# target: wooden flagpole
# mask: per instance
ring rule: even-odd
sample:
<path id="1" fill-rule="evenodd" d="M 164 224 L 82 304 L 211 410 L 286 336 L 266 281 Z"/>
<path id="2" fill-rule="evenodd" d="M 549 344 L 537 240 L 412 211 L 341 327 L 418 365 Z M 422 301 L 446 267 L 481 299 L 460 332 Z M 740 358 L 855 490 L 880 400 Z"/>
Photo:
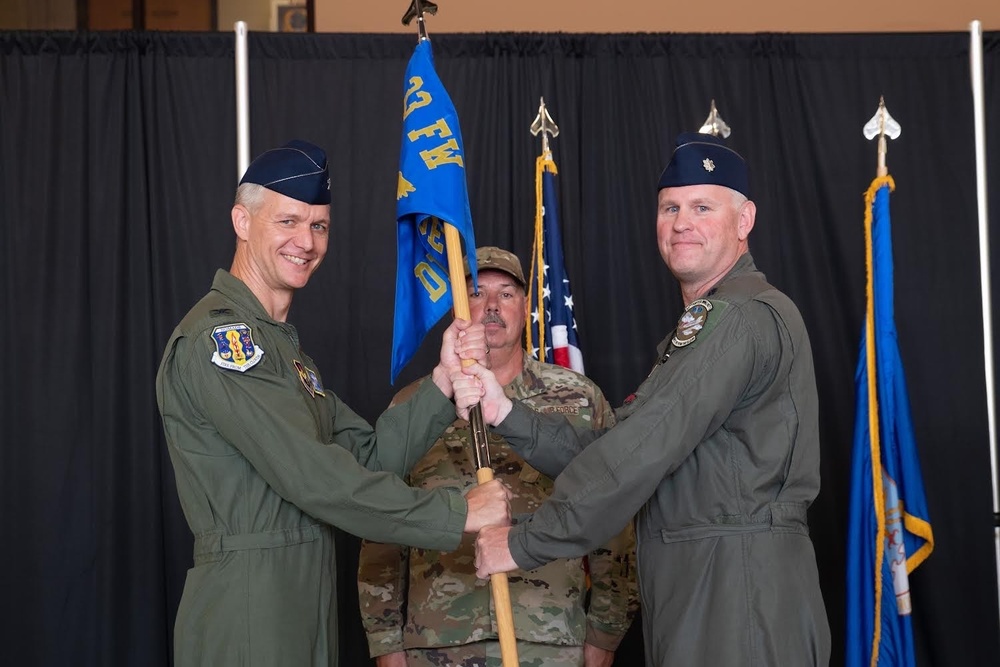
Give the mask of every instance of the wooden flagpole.
<path id="1" fill-rule="evenodd" d="M 502 659 L 502 667 L 519 667 L 507 573 L 496 573 L 491 575 L 491 589 Z M 444 225 L 446 248 L 453 299 L 455 317 L 467 320 L 471 319 L 467 292 L 460 233 L 456 227 L 446 222 L 434 220 Z M 483 418 L 481 405 L 477 404 L 470 409 L 470 427 L 474 443 L 473 451 L 477 473 L 477 482 L 481 485 L 494 479 L 488 448 L 488 432 Z M 437 8 L 435 4 L 420 0 L 413 0 L 402 20 L 404 25 L 408 25 L 416 17 L 419 41 L 428 40 L 423 16 L 425 12 L 435 14 Z M 476 261 L 476 248 L 468 248 L 470 262 Z M 474 360 L 466 360 L 462 363 L 467 366 L 473 364 Z"/>

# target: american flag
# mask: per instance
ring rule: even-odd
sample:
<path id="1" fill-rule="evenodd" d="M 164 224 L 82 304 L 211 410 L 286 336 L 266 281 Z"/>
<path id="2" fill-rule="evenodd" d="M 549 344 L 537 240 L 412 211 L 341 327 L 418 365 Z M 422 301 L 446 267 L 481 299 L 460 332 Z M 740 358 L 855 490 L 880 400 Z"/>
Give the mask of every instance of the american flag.
<path id="1" fill-rule="evenodd" d="M 572 294 L 563 259 L 563 250 L 559 223 L 556 185 L 557 169 L 550 152 L 545 152 L 536 159 L 536 221 L 531 273 L 529 281 L 528 322 L 526 329 L 526 350 L 535 358 L 572 369 L 580 373 L 584 372 L 583 358 L 579 347 Z M 539 308 L 539 295 L 543 304 Z"/>

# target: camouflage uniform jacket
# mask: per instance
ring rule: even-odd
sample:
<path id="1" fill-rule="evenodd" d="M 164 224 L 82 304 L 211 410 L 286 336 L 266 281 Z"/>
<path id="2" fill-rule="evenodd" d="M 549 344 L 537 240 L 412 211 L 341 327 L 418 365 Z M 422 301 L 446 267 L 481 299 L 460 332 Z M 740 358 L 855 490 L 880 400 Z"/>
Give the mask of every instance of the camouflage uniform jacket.
<path id="1" fill-rule="evenodd" d="M 372 657 L 409 649 L 461 645 L 497 637 L 489 583 L 476 577 L 474 564 L 474 535 L 465 535 L 458 549 L 450 553 L 367 542 L 362 546 L 359 569 L 359 593 L 362 616 Z M 614 651 L 628 628 L 639 604 L 634 573 L 634 532 L 630 526 L 606 545 L 588 555 L 592 584 L 589 607 L 585 609 L 586 575 L 582 558 L 557 560 L 529 572 L 515 570 L 509 576 L 515 631 L 518 640 L 561 645 L 580 645 L 584 642 Z M 613 425 L 613 412 L 599 388 L 587 378 L 566 368 L 538 362 L 525 355 L 523 373 L 504 389 L 509 397 L 538 412 L 563 414 L 575 426 L 599 429 Z M 410 483 L 428 490 L 460 483 L 465 489 L 476 485 L 475 468 L 471 458 L 471 433 L 467 421 L 457 420 L 411 470 Z M 489 445 L 495 476 L 513 489 L 512 512 L 516 515 L 533 511 L 551 494 L 553 481 L 528 465 L 498 435 L 491 433 Z M 397 394 L 393 403 L 406 401 L 419 383 L 414 383 Z"/>

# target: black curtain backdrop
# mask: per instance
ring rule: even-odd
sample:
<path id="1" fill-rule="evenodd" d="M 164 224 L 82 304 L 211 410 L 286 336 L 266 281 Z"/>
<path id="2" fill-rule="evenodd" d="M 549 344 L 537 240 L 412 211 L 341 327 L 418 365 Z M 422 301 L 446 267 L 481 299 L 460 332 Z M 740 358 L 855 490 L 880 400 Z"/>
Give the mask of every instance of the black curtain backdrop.
<path id="1" fill-rule="evenodd" d="M 758 217 L 750 245 L 759 267 L 800 306 L 812 338 L 821 403 L 823 489 L 809 516 L 834 638 L 833 665 L 843 662 L 844 571 L 855 370 L 864 305 L 863 194 L 875 172 L 876 146 L 860 134 L 882 94 L 904 132 L 889 145 L 896 268 L 896 315 L 937 548 L 912 578 L 915 634 L 920 665 L 1000 664 L 985 389 L 968 35 L 952 33 L 872 35 L 487 34 L 434 36 L 436 65 L 461 117 L 477 242 L 505 246 L 528 258 L 534 211 L 533 163 L 540 144 L 528 131 L 542 94 L 562 132 L 552 143 L 560 171 L 562 231 L 587 371 L 617 404 L 645 377 L 658 342 L 681 312 L 679 292 L 654 247 L 655 184 L 678 132 L 698 129 L 713 97 L 733 130 L 732 144 L 748 158 Z M 152 387 L 163 347 L 175 323 L 208 288 L 215 268 L 228 267 L 235 242 L 228 216 L 236 180 L 233 45 L 230 34 L 0 33 L 0 327 L 6 347 L 0 359 L 0 525 L 4 535 L 0 573 L 0 665 L 169 665 L 173 620 L 191 555 L 192 538 L 180 511 Z M 411 36 L 254 34 L 249 38 L 252 154 L 299 136 L 327 147 L 331 162 L 334 224 L 327 262 L 296 299 L 291 316 L 329 386 L 370 420 L 387 405 L 395 268 L 395 198 L 404 69 L 416 40 Z M 991 210 L 1000 212 L 1000 32 L 984 38 Z M 341 534 L 342 665 L 368 665 L 353 584 L 357 541 Z M 397 387 L 429 370 L 436 356 L 435 333 L 399 379 Z M 637 626 L 620 649 L 616 665 L 641 665 L 641 637 Z"/>

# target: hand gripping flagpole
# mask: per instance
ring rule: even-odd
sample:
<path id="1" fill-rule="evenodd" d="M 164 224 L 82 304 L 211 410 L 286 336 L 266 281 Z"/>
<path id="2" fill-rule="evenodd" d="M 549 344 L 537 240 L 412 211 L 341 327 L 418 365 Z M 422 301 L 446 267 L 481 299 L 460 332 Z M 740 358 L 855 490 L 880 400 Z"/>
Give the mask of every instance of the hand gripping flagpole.
<path id="1" fill-rule="evenodd" d="M 238 21 L 234 24 L 235 42 L 236 114 L 237 136 L 237 183 L 241 180 L 250 163 L 248 70 L 247 25 L 244 21 Z"/>
<path id="2" fill-rule="evenodd" d="M 503 667 L 515 667 L 519 665 L 507 573 L 496 573 L 491 575 L 491 586 Z M 460 231 L 454 226 L 442 220 L 445 233 L 445 239 L 455 316 L 468 321 L 471 317 L 466 287 Z M 470 426 L 473 442 L 473 453 L 478 485 L 483 485 L 494 479 L 488 444 L 488 434 L 480 403 L 470 409 Z M 411 4 L 401 20 L 407 26 L 413 19 L 417 18 L 418 36 L 420 41 L 428 40 L 423 13 L 436 14 L 437 4 L 424 0 L 412 0 Z M 475 248 L 469 248 L 470 262 L 475 260 Z M 463 365 L 471 365 L 474 360 L 464 360 Z"/>

